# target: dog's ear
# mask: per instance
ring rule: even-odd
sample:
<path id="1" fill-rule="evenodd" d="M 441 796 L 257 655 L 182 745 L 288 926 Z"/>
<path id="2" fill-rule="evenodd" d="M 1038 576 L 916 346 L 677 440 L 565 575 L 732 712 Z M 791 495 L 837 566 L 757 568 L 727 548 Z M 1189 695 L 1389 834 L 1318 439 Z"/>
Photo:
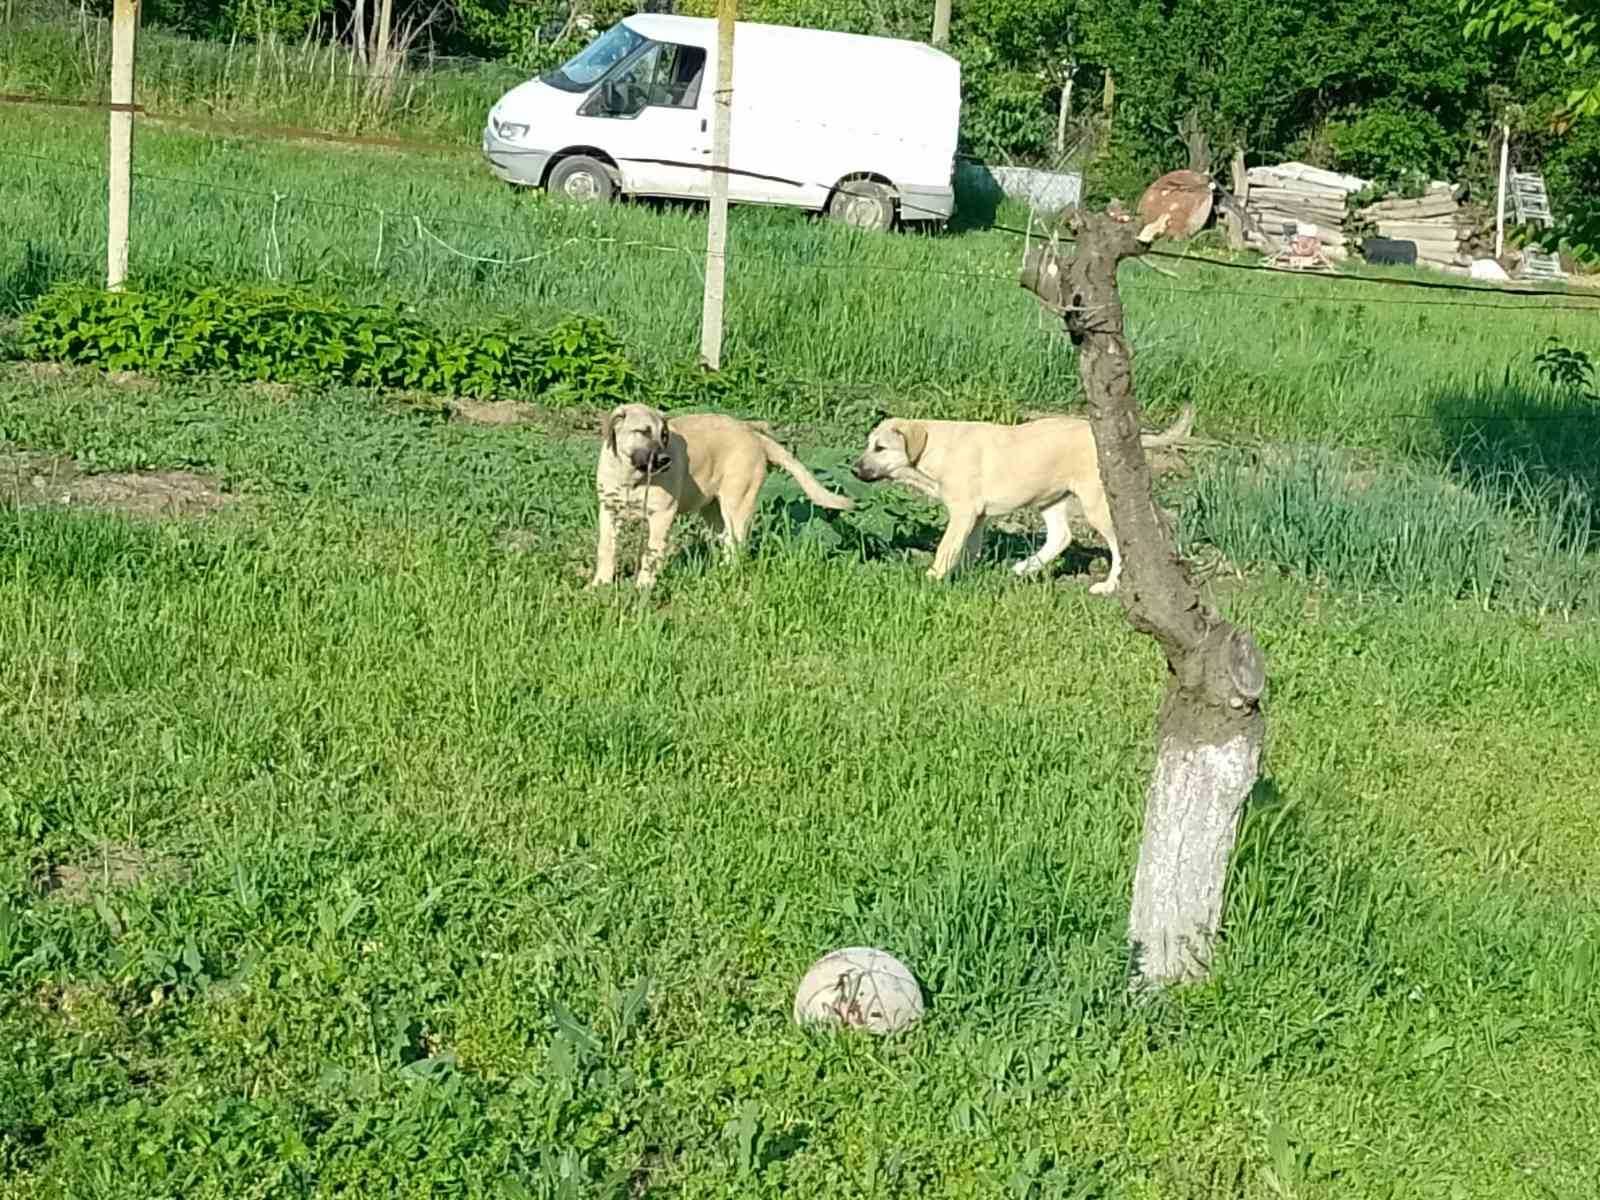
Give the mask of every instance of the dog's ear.
<path id="1" fill-rule="evenodd" d="M 926 427 L 919 422 L 903 422 L 898 427 L 904 441 L 908 463 L 915 466 L 926 449 L 927 435 Z"/>
<path id="2" fill-rule="evenodd" d="M 601 430 L 603 443 L 612 453 L 616 453 L 616 424 L 620 417 L 621 411 L 620 407 L 607 413 L 602 419 Z"/>

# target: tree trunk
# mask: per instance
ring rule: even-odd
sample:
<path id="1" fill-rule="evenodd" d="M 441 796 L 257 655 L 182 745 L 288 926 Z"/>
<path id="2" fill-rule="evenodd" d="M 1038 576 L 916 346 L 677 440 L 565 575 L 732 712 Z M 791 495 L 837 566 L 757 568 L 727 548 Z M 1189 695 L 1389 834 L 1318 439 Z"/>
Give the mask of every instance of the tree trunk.
<path id="1" fill-rule="evenodd" d="M 380 0 L 377 25 L 374 35 L 372 61 L 377 73 L 387 76 L 392 70 L 391 22 L 392 18 L 393 0 Z"/>
<path id="2" fill-rule="evenodd" d="M 1266 723 L 1259 704 L 1265 689 L 1265 658 L 1253 638 L 1202 603 L 1151 496 L 1151 473 L 1140 439 L 1140 409 L 1133 389 L 1132 362 L 1116 280 L 1119 261 L 1144 253 L 1161 228 L 1138 231 L 1125 218 L 1077 210 L 1069 216 L 1077 253 L 1062 261 L 1048 242 L 1030 252 L 1021 283 L 1062 315 L 1079 355 L 1080 375 L 1096 440 L 1098 464 L 1124 561 L 1119 595 L 1132 626 L 1157 640 L 1168 662 L 1166 692 L 1156 720 L 1156 761 L 1149 788 L 1129 925 L 1135 985 L 1157 987 L 1205 978 L 1223 911 L 1224 888 L 1240 815 L 1258 777 Z"/>
<path id="3" fill-rule="evenodd" d="M 356 58 L 365 72 L 369 63 L 367 21 L 365 7 L 365 0 L 354 0 L 350 36 L 356 51 Z"/>
<path id="4" fill-rule="evenodd" d="M 1180 122 L 1178 131 L 1184 145 L 1187 157 L 1187 169 L 1198 174 L 1209 175 L 1211 171 L 1211 150 L 1208 136 L 1201 125 L 1197 114 L 1192 109 Z"/>
<path id="5" fill-rule="evenodd" d="M 948 43 L 951 14 L 951 0 L 935 0 L 935 5 L 931 39 L 932 46 L 942 47 Z"/>
<path id="6" fill-rule="evenodd" d="M 1234 149 L 1231 161 L 1231 192 L 1241 211 L 1249 199 L 1249 188 L 1244 149 L 1240 146 Z M 1231 208 L 1224 213 L 1228 234 L 1229 247 L 1235 251 L 1246 249 L 1245 228 L 1242 213 Z"/>

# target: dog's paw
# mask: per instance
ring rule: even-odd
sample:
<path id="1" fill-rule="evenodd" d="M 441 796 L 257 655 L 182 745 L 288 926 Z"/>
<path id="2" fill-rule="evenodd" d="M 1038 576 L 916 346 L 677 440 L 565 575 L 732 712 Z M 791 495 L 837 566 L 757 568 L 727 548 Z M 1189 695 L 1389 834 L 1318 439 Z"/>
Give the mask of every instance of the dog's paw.
<path id="1" fill-rule="evenodd" d="M 1035 574 L 1042 568 L 1042 564 L 1032 557 L 1014 563 L 1012 569 L 1014 574 L 1019 577 L 1025 577 Z"/>
<path id="2" fill-rule="evenodd" d="M 1114 593 L 1116 589 L 1116 584 L 1108 580 L 1105 580 L 1091 585 L 1088 590 L 1090 594 L 1100 596 L 1110 595 Z"/>

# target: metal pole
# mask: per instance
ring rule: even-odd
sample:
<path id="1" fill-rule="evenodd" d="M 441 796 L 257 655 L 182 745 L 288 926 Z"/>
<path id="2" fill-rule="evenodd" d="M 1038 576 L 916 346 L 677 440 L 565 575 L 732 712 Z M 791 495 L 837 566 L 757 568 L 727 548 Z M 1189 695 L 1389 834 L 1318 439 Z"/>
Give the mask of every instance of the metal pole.
<path id="1" fill-rule="evenodd" d="M 717 0 L 718 43 L 713 115 L 713 172 L 711 180 L 711 202 L 705 268 L 701 355 L 704 365 L 713 370 L 720 369 L 722 343 L 729 179 L 728 172 L 731 135 L 731 110 L 735 27 L 737 0 Z"/>
<path id="2" fill-rule="evenodd" d="M 131 199 L 131 164 L 132 160 L 135 44 L 141 0 L 114 0 L 110 93 L 112 108 L 109 118 L 109 172 L 107 290 L 120 290 L 126 278 L 129 252 L 129 230 Z"/>
<path id="3" fill-rule="evenodd" d="M 1502 124 L 1503 134 L 1499 165 L 1499 173 L 1497 198 L 1495 257 L 1498 261 L 1502 257 L 1504 249 L 1504 226 L 1508 160 L 1509 134 L 1509 124 Z"/>

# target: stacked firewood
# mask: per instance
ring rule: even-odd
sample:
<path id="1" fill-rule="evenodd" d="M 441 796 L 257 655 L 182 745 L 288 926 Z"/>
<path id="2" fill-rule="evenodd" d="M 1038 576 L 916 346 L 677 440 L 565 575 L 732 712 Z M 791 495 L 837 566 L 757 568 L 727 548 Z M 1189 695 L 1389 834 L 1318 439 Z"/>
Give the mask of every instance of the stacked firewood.
<path id="1" fill-rule="evenodd" d="M 1359 209 L 1358 217 L 1363 223 L 1375 228 L 1377 237 L 1416 244 L 1418 264 L 1446 269 L 1458 269 L 1470 265 L 1477 226 L 1461 202 L 1459 190 L 1448 184 L 1434 183 L 1422 197 L 1386 199 Z"/>
<path id="2" fill-rule="evenodd" d="M 1312 226 L 1327 258 L 1344 260 L 1348 255 L 1344 230 L 1348 197 L 1368 187 L 1366 180 L 1290 161 L 1276 166 L 1251 168 L 1247 174 L 1248 190 L 1244 205 L 1257 227 L 1247 235 L 1255 245 L 1272 252 L 1302 226 Z"/>

